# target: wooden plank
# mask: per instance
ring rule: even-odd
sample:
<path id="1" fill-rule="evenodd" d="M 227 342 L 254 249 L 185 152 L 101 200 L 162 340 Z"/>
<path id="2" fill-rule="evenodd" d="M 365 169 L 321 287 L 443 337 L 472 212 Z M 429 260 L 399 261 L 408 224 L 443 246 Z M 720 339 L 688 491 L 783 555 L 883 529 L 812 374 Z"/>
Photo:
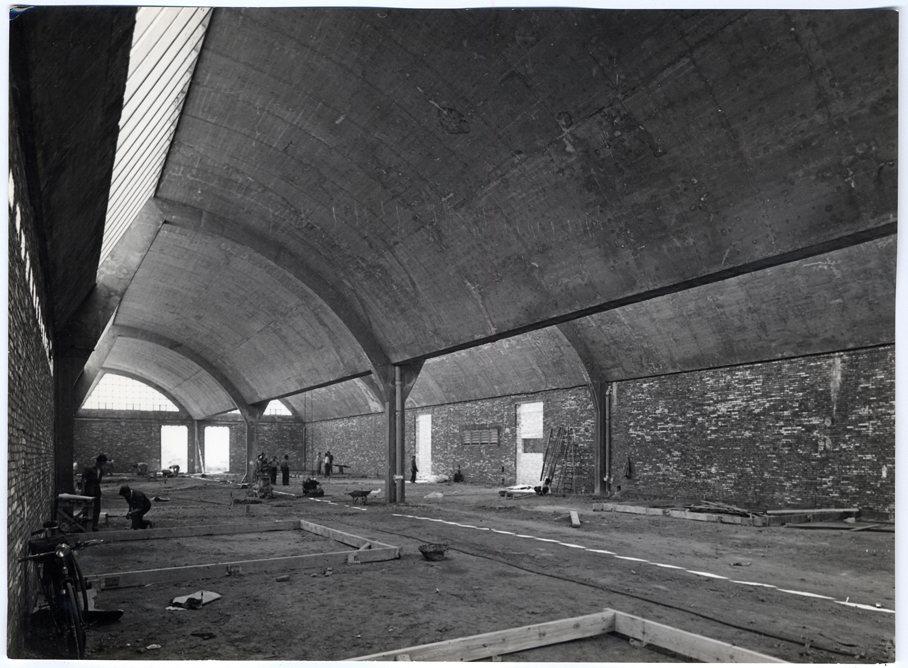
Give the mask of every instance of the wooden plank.
<path id="1" fill-rule="evenodd" d="M 101 589 L 119 588 L 194 579 L 216 578 L 234 575 L 243 575 L 260 573 L 283 572 L 289 569 L 310 568 L 331 566 L 347 562 L 350 555 L 356 555 L 356 563 L 391 560 L 400 556 L 397 548 L 383 548 L 357 552 L 349 551 L 280 557 L 265 559 L 182 566 L 138 571 L 92 574 L 85 576 Z"/>
<path id="2" fill-rule="evenodd" d="M 859 508 L 827 508 L 825 509 L 795 509 L 773 510 L 766 510 L 764 514 L 771 515 L 797 515 L 799 514 L 814 515 L 822 513 L 859 513 Z"/>
<path id="3" fill-rule="evenodd" d="M 471 661 L 607 633 L 614 629 L 615 611 L 607 610 L 589 615 L 505 630 L 374 654 L 351 659 L 349 661 L 400 660 L 400 656 L 407 656 L 410 661 Z"/>
<path id="4" fill-rule="evenodd" d="M 578 529 L 581 525 L 578 512 L 574 510 L 570 511 L 571 526 Z"/>
<path id="5" fill-rule="evenodd" d="M 400 548 L 392 546 L 382 546 L 384 547 L 352 551 L 348 553 L 347 563 L 369 563 L 381 561 L 386 561 L 400 558 Z"/>
<path id="6" fill-rule="evenodd" d="M 872 524 L 861 526 L 855 528 L 850 530 L 850 532 L 865 531 L 863 530 L 874 529 L 883 525 L 876 523 L 878 524 Z"/>
<path id="7" fill-rule="evenodd" d="M 136 541 L 169 538 L 256 533 L 272 531 L 287 531 L 300 529 L 299 520 L 282 520 L 271 522 L 215 525 L 203 526 L 171 527 L 141 530 L 105 531 L 99 534 L 100 539 L 106 542 Z"/>
<path id="8" fill-rule="evenodd" d="M 370 542 L 373 546 L 386 547 L 393 547 L 393 546 L 385 544 L 319 525 L 303 520 L 294 520 L 299 528 L 312 533 L 323 536 L 352 547 L 361 548 Z"/>
<path id="9" fill-rule="evenodd" d="M 689 658 L 705 662 L 732 663 L 788 663 L 783 660 L 702 636 L 687 632 L 632 615 L 615 611 L 615 633 L 641 641 L 645 644 L 652 645 L 666 649 Z"/>

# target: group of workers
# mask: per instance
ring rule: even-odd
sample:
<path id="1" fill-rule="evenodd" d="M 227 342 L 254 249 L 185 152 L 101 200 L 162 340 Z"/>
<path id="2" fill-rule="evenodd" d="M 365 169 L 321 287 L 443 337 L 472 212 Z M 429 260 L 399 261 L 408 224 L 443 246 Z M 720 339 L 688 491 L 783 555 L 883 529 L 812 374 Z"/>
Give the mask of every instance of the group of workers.
<path id="1" fill-rule="evenodd" d="M 290 470 L 289 455 L 285 454 L 283 459 L 279 462 L 277 458 L 273 457 L 269 459 L 264 450 L 257 458 L 257 472 L 261 474 L 269 474 L 271 485 L 276 485 L 278 468 L 282 475 L 282 485 L 286 486 L 289 485 Z"/>
<path id="2" fill-rule="evenodd" d="M 108 462 L 108 457 L 102 453 L 96 457 L 95 464 L 84 469 L 79 486 L 81 495 L 94 498 L 91 522 L 93 531 L 98 531 L 99 525 L 101 502 L 101 483 L 105 474 L 105 466 Z M 143 492 L 131 489 L 128 485 L 122 485 L 119 490 L 119 494 L 128 504 L 127 518 L 131 519 L 132 529 L 146 529 L 154 527 L 154 522 L 144 519 L 145 514 L 151 510 L 151 502 Z"/>

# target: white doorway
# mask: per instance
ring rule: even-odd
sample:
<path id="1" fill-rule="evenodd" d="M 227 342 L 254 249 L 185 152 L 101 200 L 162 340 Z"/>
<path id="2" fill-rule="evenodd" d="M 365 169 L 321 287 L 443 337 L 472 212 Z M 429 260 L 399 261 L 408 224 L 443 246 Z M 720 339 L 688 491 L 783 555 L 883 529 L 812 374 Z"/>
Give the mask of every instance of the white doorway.
<path id="1" fill-rule="evenodd" d="M 188 427 L 176 425 L 166 425 L 161 427 L 161 468 L 165 469 L 178 464 L 181 472 L 188 472 Z"/>
<path id="2" fill-rule="evenodd" d="M 207 426 L 204 431 L 204 473 L 225 473 L 229 471 L 230 465 L 229 451 L 230 433 L 229 427 L 221 426 Z"/>
<path id="3" fill-rule="evenodd" d="M 517 404 L 516 474 L 516 485 L 538 485 L 542 468 L 544 453 L 528 451 L 532 447 L 525 440 L 535 440 L 543 438 L 543 402 Z"/>
<path id="4" fill-rule="evenodd" d="M 416 430 L 416 446 L 417 466 L 420 477 L 426 477 L 432 474 L 431 443 L 432 415 L 429 413 L 417 415 Z"/>

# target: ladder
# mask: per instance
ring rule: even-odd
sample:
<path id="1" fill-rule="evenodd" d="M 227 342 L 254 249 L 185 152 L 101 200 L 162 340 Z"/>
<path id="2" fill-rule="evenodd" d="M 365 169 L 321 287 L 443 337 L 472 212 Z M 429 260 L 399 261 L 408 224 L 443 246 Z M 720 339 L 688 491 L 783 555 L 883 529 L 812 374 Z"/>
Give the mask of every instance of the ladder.
<path id="1" fill-rule="evenodd" d="M 569 428 L 565 430 L 560 461 L 560 469 L 557 481 L 557 485 L 553 490 L 563 495 L 574 494 L 575 486 L 576 465 L 573 433 L 573 428 Z"/>
<path id="2" fill-rule="evenodd" d="M 564 427 L 558 427 L 557 432 L 554 428 L 550 428 L 544 453 L 542 470 L 540 476 L 540 481 L 544 481 L 548 478 L 554 480 L 555 470 L 560 457 L 564 438 Z"/>

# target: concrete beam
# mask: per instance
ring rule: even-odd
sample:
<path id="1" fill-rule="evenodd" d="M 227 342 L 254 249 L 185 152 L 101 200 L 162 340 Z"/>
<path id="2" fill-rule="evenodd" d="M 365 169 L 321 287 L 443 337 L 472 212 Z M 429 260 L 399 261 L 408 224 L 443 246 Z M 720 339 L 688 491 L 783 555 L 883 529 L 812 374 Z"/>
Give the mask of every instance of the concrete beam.
<path id="1" fill-rule="evenodd" d="M 309 266 L 305 259 L 288 252 L 286 247 L 237 221 L 231 221 L 193 207 L 158 198 L 157 202 L 171 224 L 201 233 L 228 239 L 249 249 L 285 271 L 305 286 L 337 316 L 360 346 L 373 369 L 388 365 L 390 361 L 387 354 L 370 327 L 339 290 L 328 280 Z"/>

